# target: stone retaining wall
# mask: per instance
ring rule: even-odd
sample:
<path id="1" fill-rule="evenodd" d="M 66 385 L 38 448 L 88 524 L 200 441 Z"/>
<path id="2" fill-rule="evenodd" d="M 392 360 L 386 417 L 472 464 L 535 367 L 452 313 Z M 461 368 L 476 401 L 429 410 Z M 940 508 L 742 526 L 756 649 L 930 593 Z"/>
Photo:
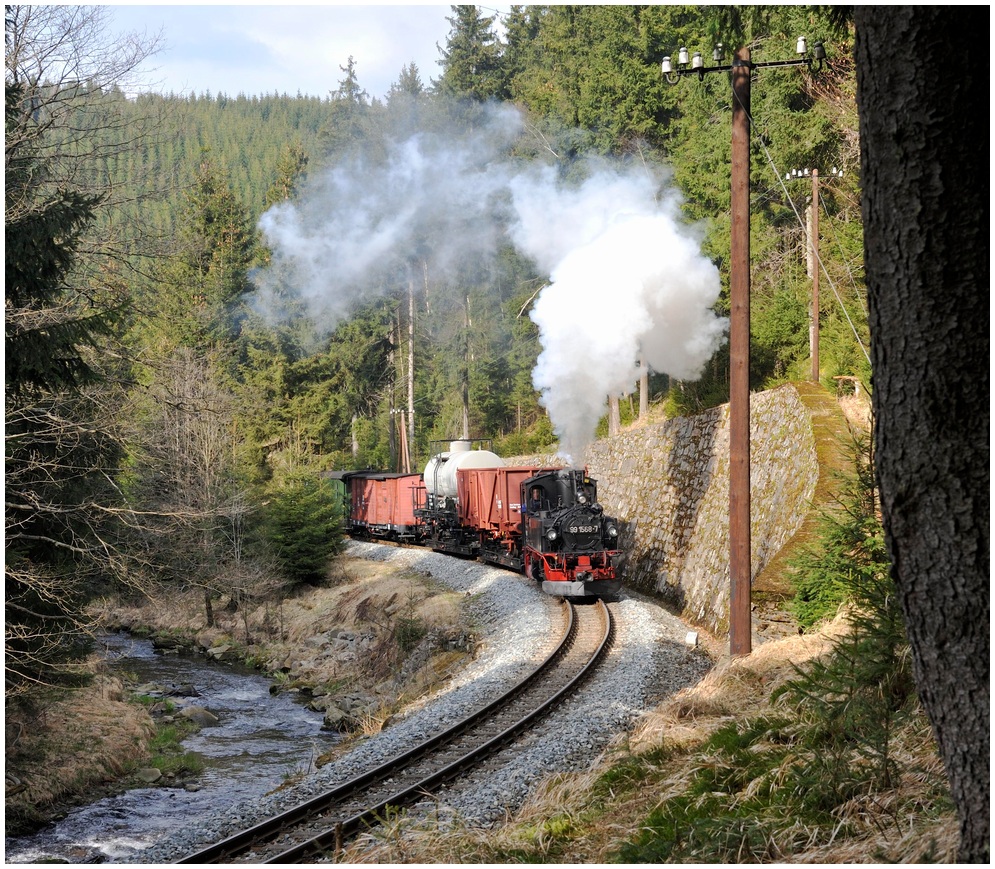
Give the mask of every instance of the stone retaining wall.
<path id="1" fill-rule="evenodd" d="M 599 484 L 599 499 L 607 512 L 622 522 L 623 577 L 626 587 L 661 596 L 680 610 L 683 617 L 720 636 L 727 636 L 729 604 L 729 414 L 727 405 L 692 416 L 634 428 L 592 444 L 584 460 Z M 810 414 L 793 385 L 751 395 L 751 538 L 753 578 L 757 577 L 782 546 L 796 533 L 809 510 L 820 474 Z M 539 462 L 555 463 L 554 457 L 538 457 Z"/>
<path id="2" fill-rule="evenodd" d="M 636 428 L 593 444 L 586 458 L 592 475 L 599 480 L 599 498 L 608 513 L 623 522 L 624 582 L 632 588 L 662 595 L 690 620 L 721 636 L 728 633 L 729 587 L 729 414 L 727 405 L 700 414 Z M 751 395 L 751 515 L 752 571 L 755 578 L 801 525 L 814 495 L 819 471 L 810 417 L 793 385 Z"/>

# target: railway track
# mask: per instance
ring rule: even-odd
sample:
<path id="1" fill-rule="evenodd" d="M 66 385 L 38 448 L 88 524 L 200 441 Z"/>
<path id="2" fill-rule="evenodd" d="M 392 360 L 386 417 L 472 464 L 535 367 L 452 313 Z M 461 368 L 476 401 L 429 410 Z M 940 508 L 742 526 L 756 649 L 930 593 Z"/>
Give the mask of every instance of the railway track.
<path id="1" fill-rule="evenodd" d="M 351 835 L 376 823 L 392 808 L 411 805 L 474 768 L 507 747 L 580 685 L 597 667 L 610 648 L 614 630 L 610 611 L 602 600 L 591 606 L 564 603 L 564 629 L 558 646 L 537 669 L 501 697 L 451 727 L 385 763 L 283 813 L 184 858 L 178 863 L 281 863 L 308 862 L 319 855 L 335 855 Z"/>

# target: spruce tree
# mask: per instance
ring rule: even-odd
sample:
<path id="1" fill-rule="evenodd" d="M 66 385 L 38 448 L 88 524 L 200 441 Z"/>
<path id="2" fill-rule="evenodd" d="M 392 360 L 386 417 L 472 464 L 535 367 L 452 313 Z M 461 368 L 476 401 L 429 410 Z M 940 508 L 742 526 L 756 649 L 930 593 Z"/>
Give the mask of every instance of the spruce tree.
<path id="1" fill-rule="evenodd" d="M 468 99 L 479 102 L 505 97 L 506 91 L 500 45 L 493 29 L 494 17 L 485 17 L 476 6 L 451 6 L 454 15 L 446 18 L 452 26 L 445 49 L 441 49 L 443 73 L 439 80 L 434 82 L 437 92 L 443 96 L 459 99 Z"/>
<path id="2" fill-rule="evenodd" d="M 314 471 L 298 470 L 285 476 L 268 505 L 268 539 L 286 575 L 292 582 L 316 585 L 325 577 L 330 559 L 340 548 L 342 539 L 340 502 L 331 485 L 325 482 Z"/>
<path id="3" fill-rule="evenodd" d="M 92 307 L 84 296 L 67 292 L 67 278 L 75 266 L 80 237 L 92 223 L 102 197 L 62 187 L 50 188 L 45 182 L 45 165 L 36 157 L 35 142 L 28 129 L 32 123 L 24 101 L 24 88 L 18 85 L 5 86 L 7 140 L 18 142 L 5 153 L 5 386 L 8 400 L 19 395 L 81 386 L 94 379 L 94 371 L 80 349 L 92 345 L 113 326 L 114 312 Z"/>
<path id="4" fill-rule="evenodd" d="M 99 565 L 100 542 L 93 537 L 100 510 L 92 507 L 118 454 L 114 442 L 93 420 L 93 405 L 81 389 L 99 378 L 89 353 L 112 328 L 117 312 L 96 307 L 84 293 L 71 288 L 82 234 L 91 226 L 100 197 L 46 184 L 46 161 L 39 156 L 39 136 L 21 86 L 8 83 L 5 89 L 5 119 L 7 133 L 5 203 L 5 662 L 7 691 L 14 696 L 39 684 L 73 684 L 81 677 L 75 665 L 88 649 L 87 637 L 79 630 L 81 606 Z"/>
<path id="5" fill-rule="evenodd" d="M 329 118 L 322 129 L 321 136 L 326 155 L 334 159 L 347 155 L 355 155 L 364 153 L 364 145 L 369 137 L 369 122 L 370 106 L 368 93 L 360 86 L 354 58 L 350 56 L 346 66 L 339 69 L 345 74 L 338 87 L 331 95 Z"/>

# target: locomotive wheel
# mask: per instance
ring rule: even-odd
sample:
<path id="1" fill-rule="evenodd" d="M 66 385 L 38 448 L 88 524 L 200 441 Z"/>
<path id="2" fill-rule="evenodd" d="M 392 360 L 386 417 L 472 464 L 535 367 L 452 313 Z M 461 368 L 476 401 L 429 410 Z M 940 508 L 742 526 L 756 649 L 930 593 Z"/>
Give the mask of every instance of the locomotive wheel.
<path id="1" fill-rule="evenodd" d="M 544 572 L 541 559 L 535 559 L 530 557 L 527 558 L 526 571 L 527 577 L 537 582 L 540 586 L 544 580 Z"/>

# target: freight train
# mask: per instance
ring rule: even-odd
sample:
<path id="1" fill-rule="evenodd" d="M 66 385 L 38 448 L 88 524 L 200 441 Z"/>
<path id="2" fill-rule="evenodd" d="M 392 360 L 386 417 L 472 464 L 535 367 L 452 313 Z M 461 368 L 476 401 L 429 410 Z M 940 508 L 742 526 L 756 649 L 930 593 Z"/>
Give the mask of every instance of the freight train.
<path id="1" fill-rule="evenodd" d="M 618 523 L 605 514 L 597 499 L 597 483 L 584 470 L 562 467 L 533 466 L 521 467 L 508 466 L 492 451 L 474 447 L 481 442 L 458 440 L 432 456 L 421 474 L 389 473 L 365 470 L 331 472 L 328 476 L 344 485 L 344 529 L 351 537 L 379 539 L 417 545 L 510 568 L 537 582 L 545 593 L 558 596 L 616 598 L 621 588 L 618 567 Z"/>

